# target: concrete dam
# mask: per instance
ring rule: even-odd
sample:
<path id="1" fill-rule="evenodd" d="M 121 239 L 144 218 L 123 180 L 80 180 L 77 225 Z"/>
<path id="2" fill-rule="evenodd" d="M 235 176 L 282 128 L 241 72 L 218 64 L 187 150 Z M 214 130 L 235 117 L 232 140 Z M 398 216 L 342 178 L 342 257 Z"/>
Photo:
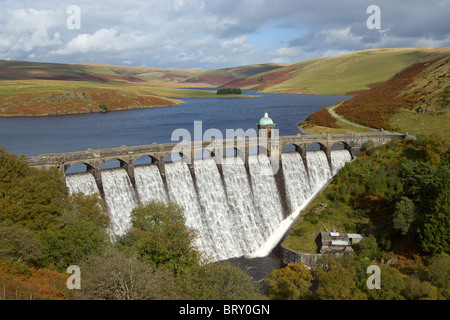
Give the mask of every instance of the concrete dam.
<path id="1" fill-rule="evenodd" d="M 268 255 L 299 215 L 300 210 L 329 182 L 336 173 L 360 151 L 366 141 L 371 140 L 377 145 L 386 143 L 394 139 L 404 139 L 405 135 L 398 134 L 376 133 L 329 135 L 302 135 L 278 137 L 274 135 L 274 124 L 263 117 L 258 125 L 258 136 L 264 136 L 265 146 L 259 144 L 259 139 L 241 139 L 242 148 L 235 148 L 235 155 L 223 157 L 219 163 L 216 156 L 222 155 L 225 149 L 225 141 L 214 141 L 192 142 L 192 149 L 184 149 L 181 161 L 165 162 L 164 158 L 174 150 L 175 144 L 140 146 L 46 155 L 28 158 L 30 165 L 41 168 L 56 166 L 65 172 L 72 164 L 85 163 L 87 172 L 66 175 L 65 179 L 70 192 L 99 193 L 106 203 L 111 220 L 110 233 L 112 240 L 124 235 L 130 227 L 130 214 L 133 209 L 154 199 L 167 203 L 172 200 L 183 207 L 187 225 L 198 232 L 196 245 L 210 260 L 217 261 L 241 256 L 260 257 Z M 119 159 L 120 167 L 112 169 L 101 169 L 102 164 L 111 159 Z M 151 164 L 135 165 L 134 161 L 145 154 L 153 160 Z M 199 151 L 210 150 L 211 157 L 194 159 L 194 155 Z M 263 153 L 252 154 L 248 151 L 256 146 L 263 148 Z M 294 145 L 295 151 L 282 152 L 283 146 Z M 320 147 L 312 152 L 306 148 L 314 143 Z M 334 145 L 342 145 L 337 150 Z M 276 162 L 277 170 L 273 170 Z"/>
<path id="2" fill-rule="evenodd" d="M 130 228 L 130 214 L 132 209 L 153 199 L 165 202 L 172 201 L 181 205 L 185 211 L 186 224 L 198 231 L 197 247 L 213 261 L 223 260 L 234 257 L 258 255 L 259 250 L 263 256 L 271 251 L 271 244 L 266 243 L 276 231 L 281 232 L 280 237 L 285 231 L 276 230 L 285 219 L 289 219 L 296 209 L 322 188 L 345 163 L 351 160 L 351 154 L 346 150 L 331 150 L 332 165 L 330 168 L 324 151 L 307 151 L 307 167 L 303 162 L 300 154 L 294 152 L 282 154 L 282 169 L 284 181 L 284 190 L 280 190 L 272 171 L 269 157 L 262 155 L 249 155 L 248 168 L 240 157 L 226 157 L 220 171 L 213 158 L 194 160 L 193 172 L 186 163 L 179 161 L 165 164 L 165 177 L 162 177 L 157 165 L 144 165 L 135 167 L 135 187 L 124 168 L 108 169 L 101 172 L 104 191 L 104 199 L 107 205 L 111 219 L 110 233 L 114 237 L 121 237 Z M 93 175 L 88 173 L 66 175 L 66 183 L 71 192 L 100 193 Z M 285 213 L 283 209 L 282 196 L 283 191 L 287 200 L 287 207 L 293 211 Z M 163 178 L 167 183 L 167 190 L 164 185 Z M 264 251 L 263 246 L 269 247 Z"/>

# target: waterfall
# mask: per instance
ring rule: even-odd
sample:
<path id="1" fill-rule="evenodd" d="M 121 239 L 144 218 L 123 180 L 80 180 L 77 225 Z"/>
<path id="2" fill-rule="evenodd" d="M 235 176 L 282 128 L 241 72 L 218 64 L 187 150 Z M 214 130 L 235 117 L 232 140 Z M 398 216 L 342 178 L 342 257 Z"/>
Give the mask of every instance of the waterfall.
<path id="1" fill-rule="evenodd" d="M 206 231 L 203 227 L 206 223 L 206 218 L 203 214 L 200 206 L 192 177 L 187 164 L 181 161 L 171 163 L 167 163 L 165 166 L 165 174 L 167 182 L 169 195 L 169 200 L 178 204 L 183 207 L 186 220 L 186 225 L 194 229 L 198 232 L 196 244 L 197 248 L 204 248 L 214 240 Z"/>
<path id="2" fill-rule="evenodd" d="M 159 200 L 165 203 L 168 203 L 168 199 L 161 176 L 158 167 L 154 165 L 146 165 L 144 166 L 136 166 L 134 170 L 136 185 L 137 193 L 139 197 L 141 204 L 145 204 L 150 202 L 152 200 Z"/>
<path id="3" fill-rule="evenodd" d="M 268 255 L 299 215 L 301 211 L 342 166 L 352 158 L 347 150 L 333 150 L 331 154 L 331 169 L 324 151 L 308 151 L 306 157 L 306 167 L 299 153 L 294 152 L 281 154 L 284 183 L 284 190 L 278 190 L 272 170 L 270 159 L 265 155 L 249 155 L 247 168 L 241 157 L 225 157 L 220 171 L 213 158 L 196 159 L 191 169 L 185 162 L 179 161 L 165 164 L 165 178 L 166 186 L 157 166 L 152 164 L 134 167 L 135 189 L 125 169 L 120 168 L 104 170 L 101 174 L 105 199 L 111 219 L 110 231 L 112 240 L 125 234 L 130 227 L 130 214 L 133 208 L 155 199 L 165 202 L 172 201 L 183 207 L 187 226 L 197 230 L 196 245 L 212 262 L 241 256 L 256 257 Z M 91 173 L 67 175 L 66 183 L 71 193 L 83 191 L 88 194 L 99 193 L 94 177 Z M 285 192 L 291 213 L 287 218 L 283 217 L 280 191 Z"/>
<path id="4" fill-rule="evenodd" d="M 112 239 L 122 236 L 128 231 L 131 225 L 131 219 L 130 214 L 133 209 L 138 206 L 138 200 L 130 179 L 125 169 L 119 168 L 115 169 L 102 170 L 101 174 L 105 196 L 105 200 L 110 214 L 111 222 L 110 233 Z"/>
<path id="5" fill-rule="evenodd" d="M 95 194 L 95 193 L 99 194 L 100 193 L 95 180 L 94 176 L 88 172 L 83 173 L 67 175 L 65 178 L 66 184 L 69 189 L 69 193 L 71 194 L 75 193 L 82 192 L 88 195 Z"/>
<path id="6" fill-rule="evenodd" d="M 309 151 L 306 156 L 308 169 L 309 181 L 311 188 L 311 192 L 314 193 L 319 190 L 330 180 L 332 176 L 331 172 L 325 152 L 321 151 Z"/>
<path id="7" fill-rule="evenodd" d="M 338 172 L 347 162 L 351 161 L 351 157 L 350 153 L 346 150 L 332 150 L 331 153 L 332 173 L 333 176 L 337 174 Z"/>
<path id="8" fill-rule="evenodd" d="M 268 157 L 264 155 L 250 155 L 248 161 L 249 165 L 252 189 L 257 215 L 255 218 L 258 222 L 259 227 L 264 238 L 267 238 L 271 233 L 275 227 L 283 218 L 283 212 L 280 198 L 272 171 L 272 168 Z"/>
<path id="9" fill-rule="evenodd" d="M 296 152 L 291 153 L 286 153 L 282 154 L 282 164 L 283 172 L 285 180 L 285 188 L 289 205 L 292 211 L 298 208 L 309 196 L 311 192 L 311 188 L 310 186 L 307 172 L 300 154 Z"/>
<path id="10" fill-rule="evenodd" d="M 229 206 L 225 192 L 217 166 L 214 159 L 206 159 L 202 160 L 195 160 L 194 168 L 197 185 L 200 204 L 203 210 L 204 219 L 201 221 L 204 223 L 203 228 L 210 236 L 208 243 L 208 248 L 204 251 L 209 252 L 211 260 L 221 260 L 231 256 L 239 256 L 243 254 L 241 250 L 240 245 L 235 236 L 234 231 L 233 218 L 234 214 Z"/>
<path id="11" fill-rule="evenodd" d="M 244 255 L 257 249 L 265 239 L 260 227 L 260 221 L 257 220 L 258 214 L 251 187 L 243 160 L 239 157 L 224 157 L 222 167 L 224 183 L 226 190 L 226 194 L 231 213 L 229 216 L 230 224 L 233 228 L 233 235 L 234 241 L 239 248 L 239 255 Z"/>

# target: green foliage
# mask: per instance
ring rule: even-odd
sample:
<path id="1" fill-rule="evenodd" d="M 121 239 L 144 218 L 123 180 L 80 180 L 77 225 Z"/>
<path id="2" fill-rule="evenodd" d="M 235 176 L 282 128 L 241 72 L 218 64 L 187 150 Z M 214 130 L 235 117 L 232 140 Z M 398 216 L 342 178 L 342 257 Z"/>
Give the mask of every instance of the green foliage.
<path id="1" fill-rule="evenodd" d="M 363 238 L 359 243 L 352 246 L 354 250 L 357 255 L 363 258 L 367 258 L 373 260 L 377 259 L 379 256 L 378 244 L 376 238 L 372 235 L 368 235 Z"/>
<path id="2" fill-rule="evenodd" d="M 95 196 L 85 196 L 81 194 L 76 194 L 68 198 L 62 214 L 58 220 L 58 227 L 45 233 L 42 238 L 45 256 L 45 265 L 53 266 L 62 271 L 71 265 L 76 265 L 89 255 L 102 253 L 110 243 L 107 231 L 109 224 L 109 218 L 106 214 L 105 208 L 100 199 Z"/>
<path id="3" fill-rule="evenodd" d="M 276 300 L 290 300 L 309 299 L 313 298 L 313 294 L 311 290 L 313 277 L 310 271 L 301 262 L 296 264 L 291 264 L 279 270 L 274 270 L 266 277 L 265 281 L 268 286 L 266 293 L 269 299 Z"/>
<path id="4" fill-rule="evenodd" d="M 395 204 L 395 209 L 393 222 L 394 228 L 400 231 L 402 236 L 404 236 L 410 231 L 411 225 L 415 219 L 415 207 L 413 201 L 406 197 L 402 197 L 400 201 Z"/>
<path id="5" fill-rule="evenodd" d="M 0 221 L 0 260 L 23 262 L 30 265 L 38 265 L 42 258 L 43 251 L 43 247 L 35 233 L 24 227 L 18 224 L 14 224 L 4 221 Z"/>
<path id="6" fill-rule="evenodd" d="M 242 90 L 239 88 L 222 88 L 218 90 L 217 91 L 217 95 L 232 94 L 242 94 Z"/>
<path id="7" fill-rule="evenodd" d="M 404 292 L 406 286 L 404 278 L 407 278 L 400 273 L 397 269 L 386 266 L 381 266 L 380 269 L 381 281 L 380 285 L 381 289 L 365 289 L 369 300 L 403 300 L 405 299 L 402 293 Z"/>
<path id="8" fill-rule="evenodd" d="M 185 294 L 187 299 L 202 300 L 259 300 L 265 297 L 260 293 L 258 287 L 241 269 L 226 262 L 218 262 L 216 263 L 210 263 L 202 266 L 196 265 L 186 269 L 180 275 L 177 282 L 181 291 Z"/>
<path id="9" fill-rule="evenodd" d="M 317 268 L 313 271 L 314 277 L 318 282 L 318 286 L 316 293 L 321 300 L 359 300 L 366 299 L 366 294 L 359 289 L 356 284 L 356 278 L 357 274 L 355 266 L 347 263 L 341 259 L 336 259 L 329 257 L 324 257 L 319 263 Z"/>
<path id="10" fill-rule="evenodd" d="M 174 286 L 174 279 L 172 274 L 167 272 L 161 271 L 154 272 L 149 265 L 139 260 L 129 258 L 116 250 L 109 250 L 99 255 L 91 255 L 79 265 L 82 272 L 82 282 L 81 289 L 73 292 L 73 298 L 81 300 L 141 300 L 156 299 L 158 300 L 171 298 L 176 299 L 181 298 L 177 294 L 177 290 Z"/>
<path id="11" fill-rule="evenodd" d="M 104 102 L 100 102 L 98 106 L 100 110 L 102 113 L 106 113 L 106 112 L 110 111 L 110 109 L 108 105 Z"/>
<path id="12" fill-rule="evenodd" d="M 55 224 L 64 200 L 67 195 L 67 189 L 62 174 L 55 169 L 45 170 L 39 170 L 29 167 L 22 157 L 18 158 L 15 155 L 6 153 L 4 149 L 0 149 L 0 220 L 8 220 L 14 223 L 18 223 L 30 229 L 38 231 L 42 231 L 47 229 Z"/>
<path id="13" fill-rule="evenodd" d="M 200 260 L 200 255 L 194 246 L 195 232 L 186 226 L 182 208 L 174 203 L 165 204 L 157 201 L 153 201 L 148 204 L 134 209 L 131 214 L 132 229 L 119 241 L 124 250 L 137 255 L 155 269 L 162 266 L 176 273 L 180 271 L 182 268 L 198 264 Z"/>

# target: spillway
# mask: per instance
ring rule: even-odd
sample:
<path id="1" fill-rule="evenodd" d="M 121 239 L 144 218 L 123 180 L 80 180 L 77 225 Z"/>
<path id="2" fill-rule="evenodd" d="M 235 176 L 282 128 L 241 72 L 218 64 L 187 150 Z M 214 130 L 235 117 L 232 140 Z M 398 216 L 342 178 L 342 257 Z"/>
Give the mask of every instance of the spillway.
<path id="1" fill-rule="evenodd" d="M 267 254 L 286 230 L 299 211 L 352 157 L 347 150 L 332 150 L 330 165 L 324 151 L 308 151 L 305 160 L 296 152 L 285 153 L 281 154 L 282 175 L 284 186 L 277 183 L 268 157 L 264 155 L 250 155 L 247 164 L 239 157 L 225 157 L 221 165 L 217 165 L 212 158 L 195 160 L 192 166 L 180 161 L 165 164 L 165 174 L 161 175 L 156 165 L 142 165 L 134 168 L 134 186 L 125 169 L 120 168 L 104 170 L 101 174 L 105 200 L 111 220 L 110 232 L 112 240 L 125 235 L 130 226 L 130 215 L 133 208 L 155 199 L 167 203 L 171 201 L 178 203 L 184 210 L 186 225 L 197 231 L 196 245 L 212 262 L 237 257 Z M 100 193 L 92 174 L 86 173 L 67 175 L 66 184 L 71 192 Z M 283 208 L 288 208 L 289 212 L 283 212 Z M 284 192 L 286 197 L 280 196 Z"/>

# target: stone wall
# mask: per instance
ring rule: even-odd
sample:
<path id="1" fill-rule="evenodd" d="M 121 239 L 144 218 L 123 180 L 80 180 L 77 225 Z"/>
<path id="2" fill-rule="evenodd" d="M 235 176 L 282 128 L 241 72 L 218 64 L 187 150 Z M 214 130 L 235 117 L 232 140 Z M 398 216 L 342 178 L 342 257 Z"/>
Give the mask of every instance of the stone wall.
<path id="1" fill-rule="evenodd" d="M 329 253 L 325 254 L 315 253 L 301 253 L 285 247 L 281 243 L 277 252 L 280 259 L 284 264 L 293 264 L 303 262 L 307 268 L 311 269 L 316 263 L 318 259 L 325 255 L 337 256 L 341 256 L 346 253 Z"/>

